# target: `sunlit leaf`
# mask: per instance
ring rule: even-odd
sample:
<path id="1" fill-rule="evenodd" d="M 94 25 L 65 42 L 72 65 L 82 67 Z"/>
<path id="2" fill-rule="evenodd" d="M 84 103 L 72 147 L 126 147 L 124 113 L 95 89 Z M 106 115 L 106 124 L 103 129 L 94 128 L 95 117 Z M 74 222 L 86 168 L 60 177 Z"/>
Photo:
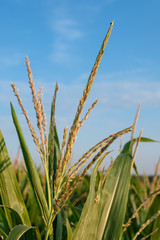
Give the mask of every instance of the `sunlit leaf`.
<path id="1" fill-rule="evenodd" d="M 23 200 L 19 186 L 16 177 L 11 161 L 8 154 L 6 145 L 2 134 L 0 130 L 0 193 L 3 205 L 8 207 L 16 211 L 19 215 L 22 220 L 22 223 L 25 224 L 30 225 L 30 222 L 27 210 Z M 4 208 L 9 226 L 13 228 L 14 224 L 11 213 L 8 209 Z"/>

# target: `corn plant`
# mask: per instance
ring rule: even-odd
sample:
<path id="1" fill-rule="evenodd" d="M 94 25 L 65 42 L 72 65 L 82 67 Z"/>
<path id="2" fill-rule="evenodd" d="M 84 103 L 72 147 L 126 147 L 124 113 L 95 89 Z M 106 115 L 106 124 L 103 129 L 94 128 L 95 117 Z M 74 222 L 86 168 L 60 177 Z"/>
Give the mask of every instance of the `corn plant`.
<path id="1" fill-rule="evenodd" d="M 0 131 L 0 194 L 1 198 L 0 219 L 0 233 L 1 239 L 34 239 L 55 240 L 62 239 L 62 219 L 65 219 L 66 223 L 67 234 L 66 238 L 69 240 L 83 239 L 95 239 L 99 240 L 104 239 L 119 239 L 122 235 L 122 229 L 124 221 L 129 191 L 131 171 L 132 167 L 136 168 L 134 161 L 137 149 L 141 136 L 137 140 L 133 139 L 137 118 L 133 126 L 129 127 L 107 137 L 98 143 L 90 149 L 72 166 L 68 168 L 77 134 L 92 110 L 99 100 L 96 100 L 81 120 L 81 116 L 83 108 L 86 102 L 106 46 L 113 27 L 113 22 L 112 22 L 103 42 L 77 108 L 71 129 L 65 128 L 61 145 L 60 146 L 55 120 L 55 113 L 56 97 L 58 89 L 58 82 L 56 85 L 51 108 L 51 113 L 49 129 L 49 133 L 47 135 L 46 120 L 42 98 L 42 88 L 36 92 L 28 57 L 26 57 L 26 63 L 29 81 L 34 107 L 36 113 L 37 125 L 39 132 L 38 136 L 28 116 L 28 112 L 24 107 L 17 88 L 15 84 L 11 83 L 12 88 L 28 124 L 33 140 L 42 162 L 44 170 L 44 182 L 42 185 L 42 180 L 32 158 L 28 148 L 17 116 L 11 102 L 11 112 L 14 125 L 16 129 L 22 151 L 28 178 L 33 195 L 40 217 L 40 227 L 31 225 L 31 215 L 27 209 L 16 176 L 15 172 L 8 154 L 4 139 Z M 63 210 L 67 204 L 78 184 L 82 182 L 86 175 L 89 168 L 95 164 L 90 181 L 89 193 L 81 214 L 74 229 L 72 228 L 68 219 Z M 103 160 L 110 152 L 108 148 L 115 140 L 128 132 L 131 132 L 131 140 L 125 146 L 108 170 L 104 177 L 100 177 L 99 183 L 96 192 L 96 178 L 100 164 Z M 77 175 L 80 168 L 87 163 L 81 174 Z M 132 153 L 133 144 L 137 142 L 134 153 Z"/>
<path id="2" fill-rule="evenodd" d="M 135 176 L 137 177 L 132 177 L 131 181 L 131 185 L 130 189 L 125 220 L 126 224 L 124 224 L 123 235 L 123 239 L 133 239 L 133 237 L 137 235 L 138 238 L 134 239 L 160 239 L 160 230 L 159 226 L 160 218 L 159 213 L 160 215 L 160 206 L 159 202 L 160 192 L 160 176 L 159 178 L 158 173 L 160 162 L 159 160 L 155 169 L 155 173 L 151 181 L 149 177 L 145 175 L 145 173 L 143 177 Z"/>

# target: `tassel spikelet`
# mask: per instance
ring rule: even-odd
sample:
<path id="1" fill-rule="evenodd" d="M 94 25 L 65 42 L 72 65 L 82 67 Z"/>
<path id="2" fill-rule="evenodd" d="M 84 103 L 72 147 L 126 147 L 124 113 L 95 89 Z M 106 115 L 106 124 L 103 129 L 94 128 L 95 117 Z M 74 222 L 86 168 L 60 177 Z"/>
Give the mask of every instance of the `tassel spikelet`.
<path id="1" fill-rule="evenodd" d="M 43 163 L 45 164 L 46 160 L 48 156 L 47 134 L 46 125 L 46 118 L 44 110 L 44 106 L 42 100 L 42 96 L 43 96 L 42 92 L 42 88 L 39 89 L 36 95 L 36 92 L 34 82 L 32 76 L 31 68 L 30 67 L 30 63 L 28 57 L 26 57 L 26 63 L 29 81 L 29 83 L 31 90 L 32 96 L 32 100 L 34 104 L 34 108 L 36 113 L 37 125 L 39 132 L 40 139 L 38 138 L 34 129 L 29 119 L 28 115 L 28 111 L 26 111 L 22 103 L 22 101 L 19 95 L 19 91 L 20 90 L 16 89 L 16 84 L 13 84 L 11 81 L 11 85 L 19 104 L 26 119 L 28 125 L 34 142 L 36 146 Z"/>
<path id="2" fill-rule="evenodd" d="M 77 134 L 79 129 L 78 125 L 79 125 L 80 118 L 82 111 L 87 99 L 95 77 L 101 60 L 104 52 L 104 50 L 109 39 L 113 26 L 113 22 L 112 22 L 103 42 L 101 48 L 97 57 L 95 63 L 91 72 L 87 83 L 84 89 L 83 94 L 80 100 L 77 110 L 72 126 L 70 130 L 68 139 L 65 153 L 64 158 L 64 163 L 66 166 L 72 154 L 72 151 L 74 140 Z"/>

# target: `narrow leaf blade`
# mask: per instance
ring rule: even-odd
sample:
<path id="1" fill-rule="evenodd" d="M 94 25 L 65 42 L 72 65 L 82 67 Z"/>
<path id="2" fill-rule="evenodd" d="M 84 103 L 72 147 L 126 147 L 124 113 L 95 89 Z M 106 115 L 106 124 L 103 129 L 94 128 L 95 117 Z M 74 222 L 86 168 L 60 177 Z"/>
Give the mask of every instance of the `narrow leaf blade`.
<path id="1" fill-rule="evenodd" d="M 147 236 L 149 233 L 154 232 L 157 228 L 158 230 L 151 236 L 151 240 L 160 240 L 160 216 L 158 216 L 153 222 L 148 225 L 144 232 L 145 232 Z M 150 207 L 146 218 L 145 222 L 149 219 L 156 213 L 160 210 L 160 194 L 158 195 L 157 195 L 153 201 L 153 202 Z"/>
<path id="2" fill-rule="evenodd" d="M 33 227 L 24 225 L 17 225 L 17 226 L 13 228 L 9 234 L 8 238 L 5 240 L 11 240 L 15 239 L 17 240 L 21 239 L 26 240 L 41 240 L 40 234 L 38 229 L 37 227 Z"/>
<path id="3" fill-rule="evenodd" d="M 96 164 L 92 172 L 91 178 L 90 181 L 90 189 L 89 194 L 88 196 L 85 204 L 82 211 L 81 216 L 74 232 L 73 231 L 72 240 L 86 239 L 89 240 L 92 238 L 86 238 L 89 225 L 92 224 L 92 212 L 94 208 L 95 196 L 96 192 L 95 191 L 96 181 L 96 177 L 99 165 L 100 165 L 103 159 L 102 157 Z M 95 227 L 95 226 L 96 225 L 92 226 Z"/>
<path id="4" fill-rule="evenodd" d="M 31 183 L 31 185 L 33 189 L 38 203 L 43 217 L 44 217 L 45 223 L 45 225 L 49 217 L 49 212 L 46 199 L 43 191 L 39 176 L 37 170 L 33 161 L 26 143 L 20 126 L 19 122 L 12 104 L 11 102 L 11 111 L 13 120 L 18 136 L 22 151 L 24 159 L 28 173 L 29 179 Z"/>
<path id="5" fill-rule="evenodd" d="M 94 240 L 111 239 L 116 240 L 120 238 L 122 226 L 124 219 L 126 208 L 128 196 L 130 180 L 130 175 L 132 158 L 131 153 L 132 148 L 130 146 L 128 149 L 129 153 L 121 153 L 116 159 L 111 167 L 109 171 L 104 185 L 102 191 L 100 187 L 97 203 L 95 203 L 95 181 L 96 173 L 97 169 L 95 167 L 92 174 L 91 179 L 90 191 L 86 202 L 81 215 L 80 220 L 77 226 L 72 239 L 76 240 L 81 239 Z"/>
<path id="6" fill-rule="evenodd" d="M 10 160 L 5 142 L 1 130 L 0 132 L 0 194 L 2 199 L 2 203 L 3 205 L 11 208 L 18 212 L 24 224 L 30 225 L 30 222 L 27 210 L 23 200 L 19 186 L 16 177 L 13 167 Z M 13 225 L 12 218 L 8 210 L 5 209 L 6 214 L 8 222 L 11 228 Z"/>

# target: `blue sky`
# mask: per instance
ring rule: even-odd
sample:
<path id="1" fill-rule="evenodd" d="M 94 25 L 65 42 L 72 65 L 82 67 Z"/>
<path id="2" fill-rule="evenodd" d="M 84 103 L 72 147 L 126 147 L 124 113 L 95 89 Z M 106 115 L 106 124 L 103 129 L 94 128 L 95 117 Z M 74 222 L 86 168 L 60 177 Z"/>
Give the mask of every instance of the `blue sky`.
<path id="1" fill-rule="evenodd" d="M 159 45 L 160 39 L 159 27 L 160 23 L 160 1 L 139 0 L 131 1 L 124 0 L 78 1 L 70 0 L 66 1 L 36 0 L 6 0 L 1 2 L 0 15 L 0 87 L 1 91 L 0 98 L 0 117 L 1 127 L 11 158 L 15 157 L 18 146 L 18 141 L 11 117 L 9 102 L 12 101 L 21 123 L 28 144 L 37 165 L 41 164 L 33 148 L 32 140 L 23 116 L 10 86 L 10 81 L 15 82 L 25 106 L 28 110 L 30 119 L 35 124 L 35 115 L 31 105 L 32 104 L 25 63 L 25 56 L 29 57 L 36 87 L 44 86 L 44 101 L 47 118 L 49 123 L 50 106 L 56 81 L 59 83 L 56 111 L 56 119 L 60 140 L 62 139 L 63 127 L 71 126 L 76 109 L 84 87 L 102 42 L 112 20 L 114 20 L 114 27 L 92 88 L 91 93 L 86 104 L 83 114 L 99 96 L 99 102 L 81 129 L 74 147 L 72 162 L 78 159 L 82 153 L 94 144 L 110 134 L 132 125 L 139 103 L 141 103 L 141 110 L 136 132 L 136 137 L 143 127 L 143 135 L 160 141 L 160 49 Z M 160 154 L 159 143 L 140 143 L 136 161 L 139 172 L 153 173 Z M 119 140 L 110 148 L 115 151 L 110 155 L 115 158 L 119 148 Z M 106 165 L 110 162 L 110 157 L 104 161 Z M 124 142 L 128 140 L 129 136 L 124 138 Z"/>

